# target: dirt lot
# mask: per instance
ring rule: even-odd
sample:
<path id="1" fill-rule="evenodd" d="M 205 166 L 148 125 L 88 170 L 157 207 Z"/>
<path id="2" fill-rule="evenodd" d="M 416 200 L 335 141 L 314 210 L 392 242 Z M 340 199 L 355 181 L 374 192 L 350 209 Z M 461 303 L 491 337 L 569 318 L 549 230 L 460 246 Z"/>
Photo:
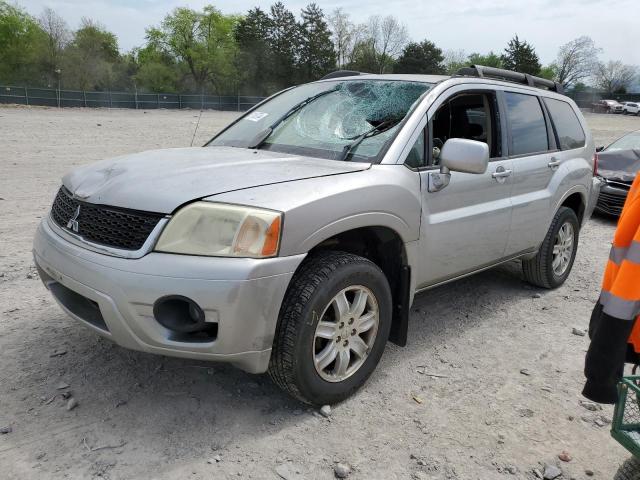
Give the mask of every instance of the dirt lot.
<path id="1" fill-rule="evenodd" d="M 39 219 L 47 213 L 62 174 L 75 166 L 122 153 L 190 144 L 198 112 L 107 110 L 67 110 L 0 107 L 0 427 L 11 426 L 12 432 L 0 436 L 0 479 L 46 478 L 263 479 L 333 479 L 334 462 L 348 462 L 353 468 L 350 479 L 532 479 L 545 462 L 561 465 L 565 479 L 609 478 L 628 454 L 610 438 L 599 417 L 610 418 L 611 408 L 591 413 L 579 404 L 586 337 L 572 334 L 572 328 L 586 329 L 591 308 L 595 302 L 614 227 L 611 219 L 593 218 L 583 231 L 574 271 L 562 289 L 541 292 L 523 283 L 517 262 L 419 295 L 412 309 L 408 347 L 389 346 L 376 372 L 361 393 L 334 408 L 328 420 L 285 396 L 264 376 L 251 376 L 227 366 L 156 356 L 124 350 L 94 335 L 64 315 L 37 278 L 30 253 L 32 237 Z M 640 128 L 640 118 L 594 115 L 587 118 L 600 145 L 630 130 Z M 204 112 L 195 144 L 200 144 L 235 115 Z M 62 393 L 70 391 L 79 405 L 68 412 Z M 565 450 L 574 458 L 570 463 L 559 462 L 557 456 Z"/>

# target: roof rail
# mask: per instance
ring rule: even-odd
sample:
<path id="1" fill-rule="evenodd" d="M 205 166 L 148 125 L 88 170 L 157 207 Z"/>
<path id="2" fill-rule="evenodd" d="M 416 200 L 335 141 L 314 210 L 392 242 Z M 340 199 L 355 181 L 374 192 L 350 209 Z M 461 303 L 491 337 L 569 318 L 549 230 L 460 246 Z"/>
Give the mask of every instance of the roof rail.
<path id="1" fill-rule="evenodd" d="M 511 82 L 523 84 L 538 88 L 542 88 L 562 94 L 564 94 L 563 86 L 557 82 L 528 74 L 497 68 L 478 65 L 470 65 L 472 66 L 462 68 L 457 71 L 456 76 L 470 76 L 484 78 L 490 78 L 499 79 Z"/>
<path id="2" fill-rule="evenodd" d="M 322 77 L 320 80 L 323 80 L 343 77 L 352 76 L 357 76 L 365 74 L 363 72 L 348 70 L 339 70 L 330 73 Z"/>

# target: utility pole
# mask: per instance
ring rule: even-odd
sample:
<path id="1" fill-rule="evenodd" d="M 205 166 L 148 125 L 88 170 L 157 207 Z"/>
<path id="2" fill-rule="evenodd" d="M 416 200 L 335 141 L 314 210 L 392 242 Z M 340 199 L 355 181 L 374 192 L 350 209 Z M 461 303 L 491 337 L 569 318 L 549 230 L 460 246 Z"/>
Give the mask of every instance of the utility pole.
<path id="1" fill-rule="evenodd" d="M 57 86 L 57 105 L 59 109 L 61 106 L 61 70 L 58 68 L 54 70 L 57 75 L 57 81 L 58 79 Z"/>

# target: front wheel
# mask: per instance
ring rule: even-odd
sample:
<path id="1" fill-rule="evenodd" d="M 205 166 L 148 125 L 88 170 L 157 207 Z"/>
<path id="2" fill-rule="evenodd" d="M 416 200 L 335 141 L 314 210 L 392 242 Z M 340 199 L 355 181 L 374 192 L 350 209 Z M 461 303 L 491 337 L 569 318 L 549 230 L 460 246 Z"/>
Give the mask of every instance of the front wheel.
<path id="1" fill-rule="evenodd" d="M 282 304 L 269 367 L 269 373 L 274 382 L 293 396 L 306 403 L 319 405 L 336 403 L 347 398 L 366 382 L 381 358 L 390 331 L 392 311 L 392 301 L 389 285 L 385 275 L 375 264 L 365 258 L 343 252 L 326 251 L 314 254 L 307 259 L 294 276 Z"/>
<path id="2" fill-rule="evenodd" d="M 579 235 L 579 221 L 574 211 L 566 207 L 560 207 L 553 219 L 543 242 L 536 256 L 531 259 L 522 261 L 523 273 L 526 280 L 532 284 L 544 288 L 557 288 L 563 284 L 571 272 L 577 250 Z"/>

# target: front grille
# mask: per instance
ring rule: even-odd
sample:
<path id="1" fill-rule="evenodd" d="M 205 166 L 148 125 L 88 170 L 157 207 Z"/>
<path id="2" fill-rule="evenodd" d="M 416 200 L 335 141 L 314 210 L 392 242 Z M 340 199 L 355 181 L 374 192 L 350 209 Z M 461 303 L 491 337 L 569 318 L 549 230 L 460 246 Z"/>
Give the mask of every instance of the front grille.
<path id="1" fill-rule="evenodd" d="M 119 249 L 134 250 L 140 249 L 160 220 L 164 215 L 156 213 L 133 210 L 87 203 L 74 199 L 64 186 L 59 190 L 52 207 L 51 215 L 56 224 L 68 231 L 80 236 L 87 241 Z M 67 226 L 72 219 L 76 221 L 77 231 Z M 76 219 L 76 214 L 79 206 L 79 212 Z"/>
<path id="2" fill-rule="evenodd" d="M 620 215 L 624 205 L 626 198 L 624 195 L 613 194 L 601 191 L 599 195 L 597 205 L 597 209 L 606 213 L 614 215 Z"/>

